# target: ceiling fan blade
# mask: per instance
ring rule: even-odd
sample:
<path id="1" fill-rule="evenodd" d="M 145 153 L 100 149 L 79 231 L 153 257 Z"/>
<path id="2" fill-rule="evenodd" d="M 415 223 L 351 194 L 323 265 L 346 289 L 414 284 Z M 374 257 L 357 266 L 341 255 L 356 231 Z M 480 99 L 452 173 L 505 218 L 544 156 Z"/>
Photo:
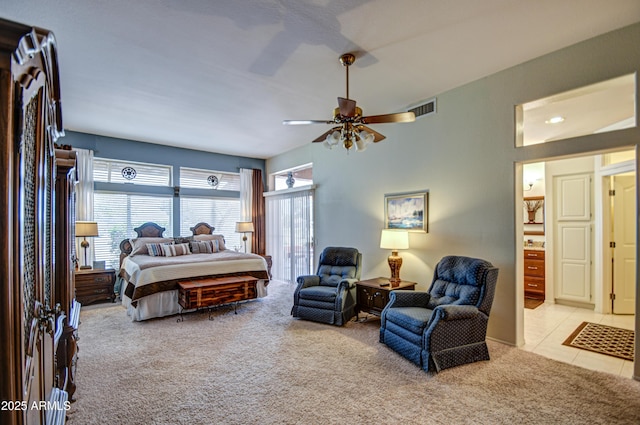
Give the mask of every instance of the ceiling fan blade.
<path id="1" fill-rule="evenodd" d="M 403 112 L 405 113 L 400 113 L 379 115 L 364 117 L 360 120 L 361 123 L 366 124 L 389 123 L 394 123 L 411 122 L 415 121 L 415 116 L 414 112 Z"/>
<path id="2" fill-rule="evenodd" d="M 355 116 L 356 110 L 356 102 L 355 100 L 338 97 L 338 102 L 340 114 L 345 117 L 351 117 Z"/>
<path id="3" fill-rule="evenodd" d="M 357 127 L 359 131 L 363 130 L 367 132 L 374 134 L 374 138 L 373 142 L 376 143 L 386 138 L 387 137 L 377 132 L 370 128 L 363 125 L 358 125 Z"/>
<path id="4" fill-rule="evenodd" d="M 283 125 L 297 125 L 318 124 L 334 124 L 335 122 L 336 121 L 318 120 L 283 120 Z"/>
<path id="5" fill-rule="evenodd" d="M 314 140 L 313 139 L 312 143 L 323 142 L 326 140 L 327 136 L 333 132 L 333 131 L 340 130 L 341 128 L 339 125 L 338 127 L 334 127 L 323 134 Z"/>

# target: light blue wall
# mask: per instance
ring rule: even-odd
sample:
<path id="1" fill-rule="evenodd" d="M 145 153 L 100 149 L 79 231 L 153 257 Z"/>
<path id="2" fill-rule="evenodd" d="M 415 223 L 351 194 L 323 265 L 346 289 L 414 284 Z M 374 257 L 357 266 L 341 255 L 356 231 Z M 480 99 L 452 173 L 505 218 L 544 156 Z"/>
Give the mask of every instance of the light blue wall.
<path id="1" fill-rule="evenodd" d="M 265 160 L 259 159 L 227 155 L 168 146 L 70 131 L 65 131 L 65 137 L 58 142 L 75 147 L 93 150 L 95 157 L 168 165 L 173 166 L 173 182 L 176 187 L 179 181 L 179 168 L 184 167 L 237 173 L 241 168 L 256 169 L 262 170 L 265 179 Z M 173 209 L 173 222 L 174 236 L 178 236 L 180 231 L 180 211 L 179 198 L 174 198 Z M 174 189 L 165 187 L 147 187 L 143 189 L 148 193 L 172 195 Z M 181 193 L 192 195 L 211 196 L 211 191 L 194 189 L 181 189 Z M 239 192 L 227 191 L 218 191 L 215 195 L 221 197 L 229 196 L 234 197 L 239 197 Z M 107 189 L 108 185 L 96 183 L 96 189 Z"/>
<path id="2" fill-rule="evenodd" d="M 271 173 L 306 163 L 313 163 L 313 179 L 317 187 L 315 201 L 317 252 L 330 245 L 354 246 L 363 253 L 363 278 L 390 275 L 386 259 L 390 252 L 379 248 L 380 231 L 383 227 L 384 194 L 425 189 L 429 191 L 429 234 L 411 233 L 409 249 L 400 253 L 404 260 L 401 278 L 418 282 L 418 289 L 426 289 L 433 277 L 433 269 L 440 258 L 450 254 L 475 256 L 487 259 L 500 268 L 497 290 L 490 319 L 488 336 L 515 345 L 523 344 L 523 282 L 521 266 L 522 248 L 521 212 L 522 178 L 518 163 L 637 145 L 640 140 L 640 130 L 636 128 L 610 133 L 596 134 L 575 139 L 520 148 L 515 147 L 515 105 L 640 70 L 640 24 L 636 24 L 539 58 L 457 88 L 437 95 L 437 114 L 419 119 L 415 123 L 378 125 L 375 129 L 388 137 L 361 153 L 351 152 L 347 155 L 343 149 L 326 150 L 319 144 L 310 144 L 267 160 L 267 172 Z M 636 376 L 640 376 L 640 354 L 636 353 Z"/>

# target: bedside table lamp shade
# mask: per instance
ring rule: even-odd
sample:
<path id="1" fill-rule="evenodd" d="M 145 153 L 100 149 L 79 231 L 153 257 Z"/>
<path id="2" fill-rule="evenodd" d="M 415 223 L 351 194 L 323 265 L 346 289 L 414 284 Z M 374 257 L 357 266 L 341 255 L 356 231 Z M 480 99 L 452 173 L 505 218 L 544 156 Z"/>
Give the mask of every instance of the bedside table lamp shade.
<path id="1" fill-rule="evenodd" d="M 84 251 L 84 265 L 81 266 L 80 269 L 91 269 L 91 265 L 88 265 L 87 252 L 87 248 L 89 247 L 89 243 L 86 238 L 91 237 L 99 236 L 98 230 L 98 226 L 97 222 L 91 221 L 76 221 L 75 226 L 75 237 L 82 237 L 83 239 L 80 245 Z"/>
<path id="2" fill-rule="evenodd" d="M 391 273 L 390 283 L 394 286 L 397 286 L 401 281 L 399 273 L 402 263 L 402 259 L 398 254 L 398 249 L 409 249 L 409 243 L 408 232 L 404 231 L 386 230 L 382 230 L 380 248 L 385 249 L 391 249 L 392 253 L 388 258 L 388 262 L 390 267 Z"/>
<path id="3" fill-rule="evenodd" d="M 246 244 L 247 238 L 246 233 L 250 233 L 254 232 L 254 229 L 253 222 L 247 221 L 249 222 L 236 222 L 236 233 L 243 233 L 243 237 L 242 239 L 244 243 L 244 249 L 245 253 L 247 252 L 246 248 Z"/>

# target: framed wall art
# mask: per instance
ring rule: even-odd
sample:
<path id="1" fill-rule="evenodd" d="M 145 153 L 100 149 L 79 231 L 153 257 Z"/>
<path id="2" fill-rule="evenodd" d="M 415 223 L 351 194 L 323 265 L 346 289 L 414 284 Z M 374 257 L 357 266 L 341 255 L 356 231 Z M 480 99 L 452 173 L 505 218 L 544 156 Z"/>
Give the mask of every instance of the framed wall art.
<path id="1" fill-rule="evenodd" d="M 385 197 L 384 229 L 392 229 L 422 232 L 428 232 L 428 191 L 421 191 L 419 192 L 411 192 L 395 194 L 386 194 Z"/>

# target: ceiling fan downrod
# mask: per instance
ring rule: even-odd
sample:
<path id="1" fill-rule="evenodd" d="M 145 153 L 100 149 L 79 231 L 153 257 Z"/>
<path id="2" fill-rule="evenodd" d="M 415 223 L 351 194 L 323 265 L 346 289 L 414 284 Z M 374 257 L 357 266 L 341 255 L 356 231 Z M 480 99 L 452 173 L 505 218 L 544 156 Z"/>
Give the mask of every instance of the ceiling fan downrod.
<path id="1" fill-rule="evenodd" d="M 349 99 L 349 66 L 353 64 L 355 61 L 355 57 L 354 55 L 350 53 L 346 53 L 341 56 L 340 59 L 341 64 L 346 67 L 346 99 Z"/>

